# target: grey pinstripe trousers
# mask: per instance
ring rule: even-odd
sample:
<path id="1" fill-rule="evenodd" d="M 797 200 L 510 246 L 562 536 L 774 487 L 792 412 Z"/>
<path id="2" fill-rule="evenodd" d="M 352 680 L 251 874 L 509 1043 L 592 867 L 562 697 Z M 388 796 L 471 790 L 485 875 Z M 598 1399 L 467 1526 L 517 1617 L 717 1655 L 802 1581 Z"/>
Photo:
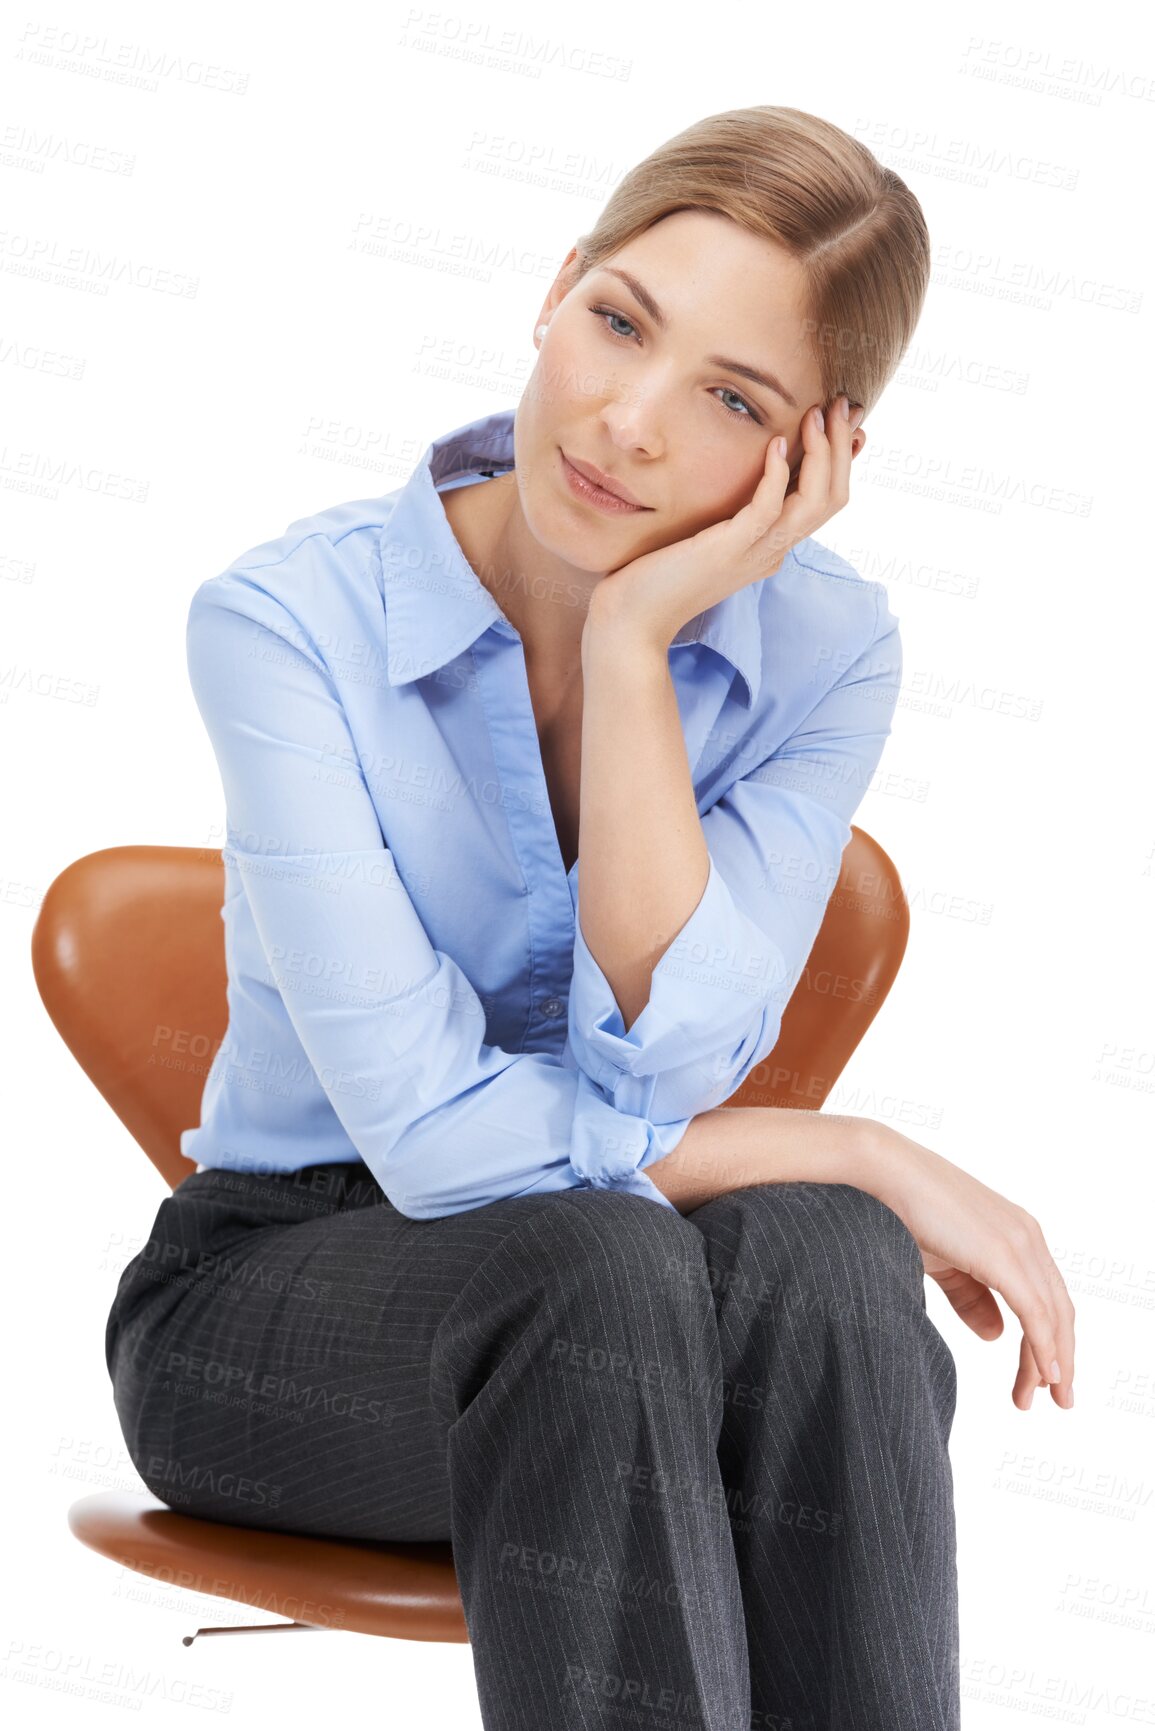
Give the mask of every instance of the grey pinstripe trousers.
<path id="1" fill-rule="evenodd" d="M 684 1216 L 611 1189 L 515 1199 L 427 1222 L 401 1216 L 360 1162 L 271 1176 L 194 1172 L 160 1205 L 149 1239 L 123 1271 L 107 1323 L 107 1361 L 126 1448 L 150 1491 L 175 1508 L 228 1523 L 341 1537 L 452 1542 L 486 1731 L 551 1731 L 632 1725 L 662 1731 L 959 1731 L 960 1715 L 955 1518 L 948 1444 L 957 1393 L 954 1358 L 926 1310 L 922 1260 L 910 1231 L 888 1206 L 853 1185 L 797 1182 L 753 1186 L 715 1199 Z"/>

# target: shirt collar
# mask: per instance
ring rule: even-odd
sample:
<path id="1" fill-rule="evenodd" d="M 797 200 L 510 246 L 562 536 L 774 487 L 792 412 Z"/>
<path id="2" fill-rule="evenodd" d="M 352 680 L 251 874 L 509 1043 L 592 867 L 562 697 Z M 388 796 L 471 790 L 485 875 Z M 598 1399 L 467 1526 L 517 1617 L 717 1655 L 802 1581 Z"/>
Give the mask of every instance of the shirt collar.
<path id="1" fill-rule="evenodd" d="M 470 474 L 511 469 L 514 463 L 513 410 L 507 409 L 465 424 L 435 439 L 426 449 L 409 480 L 402 487 L 380 534 L 381 582 L 387 605 L 387 678 L 394 687 L 425 676 L 450 662 L 492 625 L 513 627 L 466 559 L 450 527 L 436 489 L 440 484 Z M 720 655 L 741 678 L 744 704 L 750 708 L 758 692 L 762 668 L 762 641 L 758 585 L 752 582 L 702 612 L 682 627 L 671 643 L 702 643 Z"/>

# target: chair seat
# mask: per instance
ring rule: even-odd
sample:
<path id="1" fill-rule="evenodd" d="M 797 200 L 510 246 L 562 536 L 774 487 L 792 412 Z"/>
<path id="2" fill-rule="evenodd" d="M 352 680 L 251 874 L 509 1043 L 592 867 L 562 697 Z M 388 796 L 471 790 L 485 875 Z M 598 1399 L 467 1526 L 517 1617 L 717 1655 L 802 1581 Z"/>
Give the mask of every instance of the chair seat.
<path id="1" fill-rule="evenodd" d="M 122 1492 L 100 1492 L 77 1499 L 67 1512 L 71 1531 L 85 1545 L 124 1566 L 176 1586 L 238 1601 L 314 1626 L 413 1640 L 466 1643 L 469 1639 L 449 1543 L 385 1543 L 325 1538 L 231 1525 L 179 1513 L 153 1497 Z"/>

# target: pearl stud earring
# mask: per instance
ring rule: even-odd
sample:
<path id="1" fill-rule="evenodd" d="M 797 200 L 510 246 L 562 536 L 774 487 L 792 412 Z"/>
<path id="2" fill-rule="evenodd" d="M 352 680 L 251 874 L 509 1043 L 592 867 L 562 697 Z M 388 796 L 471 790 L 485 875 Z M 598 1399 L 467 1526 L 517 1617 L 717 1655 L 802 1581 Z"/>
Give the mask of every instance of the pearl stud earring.
<path id="1" fill-rule="evenodd" d="M 546 323 L 542 322 L 536 328 L 535 335 L 539 342 L 543 340 L 548 327 Z"/>

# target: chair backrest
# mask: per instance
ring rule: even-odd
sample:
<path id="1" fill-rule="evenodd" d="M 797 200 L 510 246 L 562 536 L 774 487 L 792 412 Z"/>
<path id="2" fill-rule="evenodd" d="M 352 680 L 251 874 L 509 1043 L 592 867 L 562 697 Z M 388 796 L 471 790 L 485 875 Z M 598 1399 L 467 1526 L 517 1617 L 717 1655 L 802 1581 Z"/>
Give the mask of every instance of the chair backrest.
<path id="1" fill-rule="evenodd" d="M 803 972 L 785 1011 L 775 1048 L 725 1104 L 817 1110 L 821 1108 L 888 994 L 902 962 L 909 937 L 910 911 L 899 875 L 890 857 L 873 837 L 853 824 L 837 880 Z"/>
<path id="2" fill-rule="evenodd" d="M 39 993 L 57 1030 L 79 1063 L 172 1189 L 196 1169 L 179 1148 L 180 1131 L 198 1124 L 207 1071 L 227 1028 L 227 983 L 221 915 L 225 875 L 220 850 L 130 844 L 92 852 L 69 865 L 49 885 L 32 934 L 33 969 Z M 887 994 L 903 958 L 909 929 L 909 908 L 894 865 L 872 837 L 853 825 L 839 877 L 805 970 L 784 1015 L 777 1046 L 726 1104 L 820 1108 Z"/>

